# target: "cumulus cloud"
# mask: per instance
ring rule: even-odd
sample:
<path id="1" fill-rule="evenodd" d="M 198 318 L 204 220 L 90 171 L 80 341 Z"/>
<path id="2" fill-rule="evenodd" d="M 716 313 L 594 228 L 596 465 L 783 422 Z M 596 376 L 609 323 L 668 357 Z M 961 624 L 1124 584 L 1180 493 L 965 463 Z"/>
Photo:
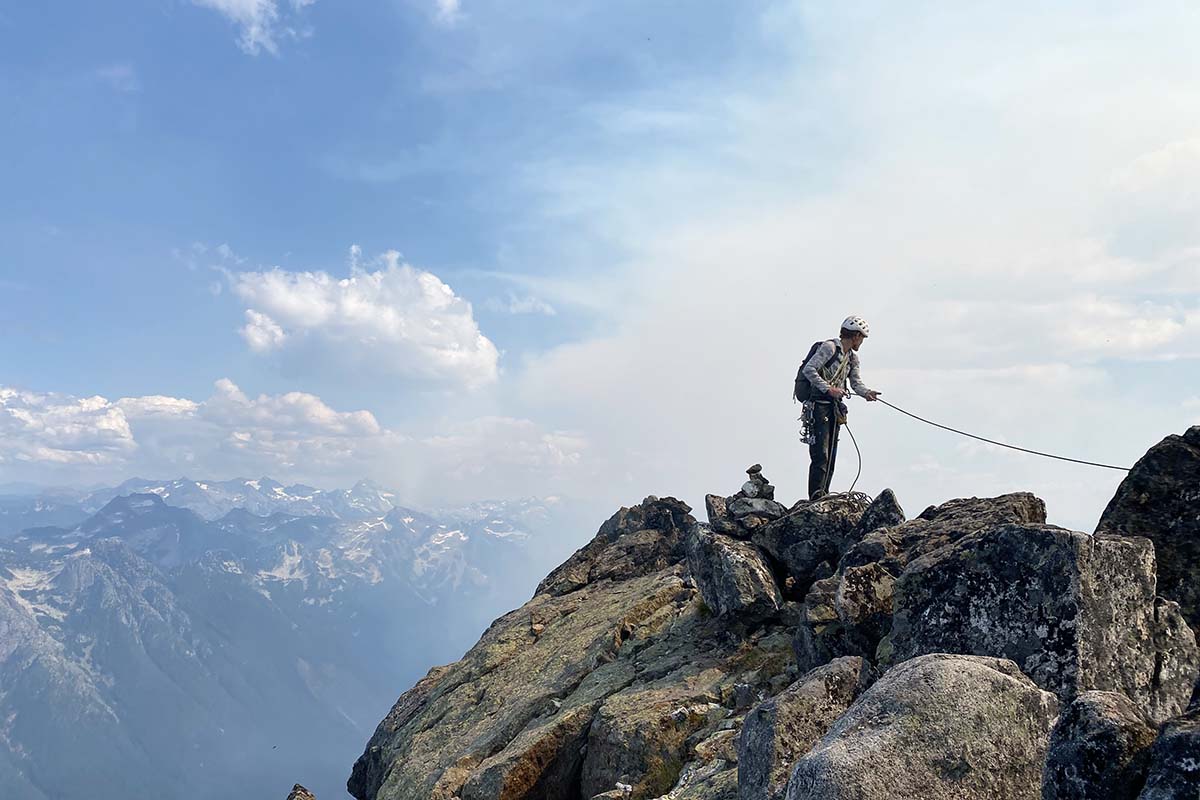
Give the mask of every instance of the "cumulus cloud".
<path id="1" fill-rule="evenodd" d="M 398 252 L 389 251 L 371 264 L 374 269 L 361 266 L 354 247 L 349 277 L 338 279 L 325 272 L 290 272 L 277 267 L 268 271 L 231 273 L 232 292 L 252 307 L 246 310 L 247 323 L 240 332 L 251 349 L 261 353 L 296 350 L 309 356 L 317 352 L 332 369 L 370 366 L 371 373 L 474 388 L 497 380 L 499 352 L 476 324 L 471 306 L 437 276 L 402 262 Z"/>
<path id="2" fill-rule="evenodd" d="M 134 474 L 150 477 L 189 476 L 222 478 L 266 474 L 281 480 L 327 485 L 352 482 L 366 476 L 401 491 L 407 502 L 430 504 L 529 494 L 532 488 L 547 493 L 562 492 L 586 468 L 587 441 L 575 433 L 545 429 L 528 420 L 508 417 L 480 417 L 405 433 L 384 427 L 369 410 L 339 411 L 311 393 L 295 392 L 250 396 L 229 379 L 220 379 L 210 397 L 201 401 L 161 395 L 108 399 L 32 392 L 0 387 L 0 479 L 54 483 L 116 483 Z"/>
<path id="3" fill-rule="evenodd" d="M 299 436 L 308 435 L 361 437 L 377 435 L 382 429 L 369 411 L 343 412 L 335 411 L 314 395 L 300 392 L 291 392 L 278 396 L 262 395 L 254 399 L 249 398 L 229 379 L 221 379 L 216 382 L 217 393 L 203 405 L 203 418 L 220 426 L 231 429 L 256 429 L 269 428 L 285 430 Z"/>
<path id="4" fill-rule="evenodd" d="M 0 465 L 10 466 L 38 462 L 61 464 L 107 464 L 118 460 L 135 449 L 136 444 L 127 421 L 123 414 L 103 397 L 78 398 L 56 394 L 45 394 L 0 387 Z"/>
<path id="5" fill-rule="evenodd" d="M 227 379 L 220 380 L 213 396 L 202 402 L 166 396 L 127 397 L 113 401 L 99 396 L 81 398 L 0 388 L 0 464 L 11 467 L 9 474 L 18 476 L 17 466 L 55 475 L 55 465 L 75 465 L 98 468 L 96 472 L 116 476 L 142 467 L 174 473 L 198 464 L 220 472 L 236 465 L 261 471 L 295 468 L 302 456 L 312 458 L 315 465 L 336 466 L 337 457 L 347 458 L 358 446 L 373 445 L 377 438 L 388 438 L 369 411 L 337 412 L 312 395 L 297 392 L 251 399 Z M 241 458 L 222 463 L 222 453 L 233 453 Z"/>
<path id="6" fill-rule="evenodd" d="M 247 324 L 240 329 L 240 333 L 250 348 L 256 352 L 264 353 L 281 347 L 286 339 L 286 335 L 283 330 L 276 322 L 266 315 L 250 309 L 245 312 Z"/>
<path id="7" fill-rule="evenodd" d="M 239 32 L 238 44 L 247 53 L 255 55 L 262 51 L 275 55 L 279 52 L 280 40 L 302 37 L 306 32 L 301 23 L 300 13 L 307 7 L 313 4 L 316 0 L 293 0 L 287 3 L 281 3 L 277 0 L 192 0 L 196 5 L 217 11 L 237 27 Z"/>

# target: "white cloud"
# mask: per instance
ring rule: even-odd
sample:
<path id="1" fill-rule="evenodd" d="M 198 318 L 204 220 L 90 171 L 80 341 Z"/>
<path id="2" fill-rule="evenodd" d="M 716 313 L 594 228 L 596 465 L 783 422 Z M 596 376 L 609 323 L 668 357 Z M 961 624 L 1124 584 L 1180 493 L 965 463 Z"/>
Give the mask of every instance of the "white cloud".
<path id="1" fill-rule="evenodd" d="M 1194 279 L 1197 271 L 1194 255 L 1200 244 L 1196 223 L 1200 216 L 1200 137 L 1194 129 L 1189 138 L 1169 142 L 1141 154 L 1113 172 L 1111 197 L 1106 208 L 1107 223 L 1112 226 L 1114 244 L 1142 257 L 1161 261 L 1170 259 L 1174 254 L 1192 252 L 1190 272 Z"/>
<path id="2" fill-rule="evenodd" d="M 222 243 L 215 248 L 215 251 L 223 262 L 233 262 L 239 264 L 244 263 L 245 259 L 237 255 L 227 243 Z"/>
<path id="3" fill-rule="evenodd" d="M 152 418 L 156 417 L 173 418 L 193 418 L 200 408 L 200 404 L 190 400 L 161 395 L 152 395 L 133 398 L 122 398 L 115 404 L 116 408 L 125 414 L 137 418 Z"/>
<path id="4" fill-rule="evenodd" d="M 499 354 L 494 344 L 480 332 L 470 305 L 435 275 L 403 263 L 398 252 L 390 251 L 374 262 L 374 272 L 359 266 L 356 248 L 352 250 L 351 276 L 339 279 L 324 272 L 289 272 L 277 267 L 269 271 L 231 273 L 232 291 L 250 306 L 242 336 L 255 352 L 302 350 L 309 360 L 314 352 L 331 368 L 349 371 L 368 366 L 372 375 L 381 374 L 475 388 L 497 380 Z"/>
<path id="5" fill-rule="evenodd" d="M 355 437 L 378 435 L 382 429 L 369 411 L 337 412 L 312 394 L 293 392 L 275 396 L 261 395 L 255 399 L 248 398 L 231 380 L 221 379 L 216 382 L 217 393 L 203 405 L 202 418 L 228 429 L 283 429 L 298 435 L 343 436 Z"/>
<path id="6" fill-rule="evenodd" d="M 382 430 L 369 411 L 337 412 L 313 395 L 296 392 L 250 399 L 232 382 L 224 378 L 216 383 L 216 394 L 202 402 L 160 395 L 123 398 L 113 401 L 100 397 L 81 398 L 0 388 L 0 465 L 24 464 L 27 469 L 64 464 L 99 467 L 116 476 L 122 468 L 140 467 L 176 472 L 188 464 L 205 463 L 214 471 L 236 464 L 262 470 L 294 468 L 302 455 L 329 466 L 339 453 L 346 457 L 357 447 L 394 436 Z M 223 465 L 220 455 L 223 450 L 235 450 L 242 458 Z"/>
<path id="7" fill-rule="evenodd" d="M 460 21 L 462 14 L 460 0 L 435 0 L 436 14 L 437 21 L 446 25 L 453 25 Z"/>
<path id="8" fill-rule="evenodd" d="M 305 8 L 313 4 L 316 0 L 293 0 L 283 6 L 276 0 L 192 0 L 196 5 L 216 10 L 239 28 L 239 46 L 247 53 L 255 55 L 264 50 L 274 55 L 279 52 L 279 44 L 282 39 L 297 38 L 307 35 L 307 30 L 301 26 L 300 14 Z"/>
<path id="9" fill-rule="evenodd" d="M 1080 351 L 1122 355 L 1149 354 L 1157 352 L 1181 338 L 1190 326 L 1192 334 L 1200 334 L 1195 324 L 1189 326 L 1187 314 L 1179 309 L 1148 303 L 1133 304 L 1115 299 L 1083 296 L 1048 307 L 1054 321 L 1053 332 L 1072 344 Z"/>
<path id="10" fill-rule="evenodd" d="M 122 412 L 103 397 L 78 398 L 55 394 L 42 394 L 0 386 L 0 466 L 33 462 L 47 462 L 59 464 L 103 464 L 113 462 L 136 448 L 132 433 Z"/>
<path id="11" fill-rule="evenodd" d="M 1132 162 L 1114 172 L 1113 183 L 1117 188 L 1127 192 L 1135 193 L 1148 191 L 1167 185 L 1177 186 L 1194 200 L 1200 195 L 1196 182 L 1200 177 L 1200 137 L 1171 142 L 1159 148 L 1136 157 Z"/>
<path id="12" fill-rule="evenodd" d="M 526 419 L 491 416 L 456 422 L 443 422 L 410 433 L 384 428 L 370 411 L 338 411 L 313 394 L 298 392 L 250 397 L 229 379 L 220 379 L 211 397 L 201 401 L 158 395 L 110 399 L 38 393 L 0 387 L 0 479 L 60 484 L 105 482 L 114 484 L 134 474 L 148 477 L 189 476 L 221 478 L 263 475 L 321 485 L 343 484 L 367 477 L 401 490 L 406 502 L 432 504 L 525 495 L 538 488 L 544 493 L 562 492 L 587 471 L 588 442 L 576 433 L 548 430 Z"/>
<path id="13" fill-rule="evenodd" d="M 605 241 L 619 265 L 579 277 L 569 294 L 607 299 L 602 335 L 531 357 L 517 376 L 524 415 L 556 414 L 594 443 L 593 462 L 614 465 L 601 484 L 631 492 L 677 493 L 696 506 L 705 492 L 735 488 L 740 468 L 760 461 L 787 500 L 803 494 L 808 453 L 796 442 L 796 408 L 786 397 L 798 361 L 813 340 L 831 335 L 850 311 L 867 316 L 874 333 L 862 352 L 864 377 L 902 407 L 992 438 L 1090 460 L 1130 463 L 1165 434 L 1187 427 L 1178 387 L 1200 383 L 1200 300 L 1194 230 L 1170 215 L 1193 199 L 1169 177 L 1193 156 L 1190 144 L 1147 160 L 1166 141 L 1191 141 L 1200 60 L 1175 13 L 1092 16 L 1030 8 L 1039 23 L 1014 25 L 1012 12 L 932 8 L 866 15 L 841 6 L 774 6 L 761 60 L 749 60 L 718 84 L 666 86 L 603 112 L 609 124 L 584 150 L 548 153 L 524 173 L 569 254 L 577 241 Z M 951 496 L 1029 489 L 1044 495 L 1057 522 L 1086 528 L 1099 514 L 1121 475 L 989 448 L 960 448 L 954 436 L 908 420 L 884 407 L 856 403 L 850 419 L 866 461 L 860 489 L 894 485 L 912 512 Z M 673 135 L 664 149 L 621 147 L 627 131 L 659 118 L 669 108 Z M 836 484 L 844 489 L 854 476 L 855 450 L 844 436 Z M 1115 51 L 1110 42 L 1133 30 L 1152 35 L 1153 48 Z M 1133 247 L 1166 219 L 1173 225 L 1168 248 Z M 1122 197 L 1140 191 L 1137 215 Z M 1134 177 L 1112 178 L 1132 162 Z"/>
<path id="14" fill-rule="evenodd" d="M 248 323 L 239 331 L 252 350 L 262 353 L 277 349 L 282 346 L 287 337 L 282 328 L 269 317 L 254 310 L 247 310 L 245 313 Z"/>

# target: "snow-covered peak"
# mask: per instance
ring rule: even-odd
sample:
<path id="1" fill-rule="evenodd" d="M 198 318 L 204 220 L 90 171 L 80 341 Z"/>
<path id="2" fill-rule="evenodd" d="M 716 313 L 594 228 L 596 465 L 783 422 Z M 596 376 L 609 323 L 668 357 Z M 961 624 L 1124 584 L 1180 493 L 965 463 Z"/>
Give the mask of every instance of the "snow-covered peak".
<path id="1" fill-rule="evenodd" d="M 154 494 L 170 505 L 189 509 L 209 520 L 217 519 L 238 508 L 262 516 L 278 512 L 299 516 L 327 516 L 339 519 L 354 519 L 385 514 L 396 506 L 396 493 L 369 482 L 361 481 L 349 489 L 324 490 L 301 484 L 285 485 L 271 478 L 264 476 L 255 479 L 241 478 L 224 481 L 180 479 L 162 481 L 136 478 L 124 482 L 119 486 L 94 492 L 85 497 L 81 504 L 85 511 L 97 511 L 113 498 L 134 493 Z"/>

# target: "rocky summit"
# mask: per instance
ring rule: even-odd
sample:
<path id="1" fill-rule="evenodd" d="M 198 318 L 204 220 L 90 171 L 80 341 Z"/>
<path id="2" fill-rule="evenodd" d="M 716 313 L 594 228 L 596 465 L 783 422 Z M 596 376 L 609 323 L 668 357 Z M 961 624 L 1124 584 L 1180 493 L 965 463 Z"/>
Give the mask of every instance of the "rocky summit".
<path id="1" fill-rule="evenodd" d="M 1200 798 L 1200 660 L 1195 637 L 1200 557 L 1200 426 L 1162 441 L 1137 463 L 1109 505 L 1095 535 L 1048 525 L 1043 501 L 1028 493 L 951 500 L 908 519 L 894 493 L 833 495 L 785 506 L 756 464 L 737 493 L 707 496 L 702 522 L 679 499 L 651 497 L 612 516 L 593 539 L 544 579 L 531 601 L 497 620 L 459 662 L 434 668 L 394 704 L 354 766 L 347 788 L 358 800 L 881 800 L 899 798 L 989 800 L 1179 800 Z"/>

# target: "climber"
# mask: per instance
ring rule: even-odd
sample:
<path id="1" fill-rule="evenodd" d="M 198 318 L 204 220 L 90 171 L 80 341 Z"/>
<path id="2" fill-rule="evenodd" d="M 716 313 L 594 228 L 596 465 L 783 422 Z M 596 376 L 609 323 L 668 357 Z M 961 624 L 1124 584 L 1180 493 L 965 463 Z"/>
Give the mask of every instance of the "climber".
<path id="1" fill-rule="evenodd" d="M 850 316 L 843 321 L 839 338 L 815 344 L 800 370 L 802 377 L 797 379 L 798 386 L 805 378 L 809 385 L 796 392 L 796 397 L 803 400 L 801 440 L 808 444 L 811 458 L 808 486 L 810 501 L 828 493 L 836 458 L 840 425 L 845 423 L 848 410 L 845 403 L 847 378 L 854 392 L 872 402 L 882 393 L 867 388 L 860 379 L 858 351 L 869 332 L 869 325 L 859 316 Z"/>

